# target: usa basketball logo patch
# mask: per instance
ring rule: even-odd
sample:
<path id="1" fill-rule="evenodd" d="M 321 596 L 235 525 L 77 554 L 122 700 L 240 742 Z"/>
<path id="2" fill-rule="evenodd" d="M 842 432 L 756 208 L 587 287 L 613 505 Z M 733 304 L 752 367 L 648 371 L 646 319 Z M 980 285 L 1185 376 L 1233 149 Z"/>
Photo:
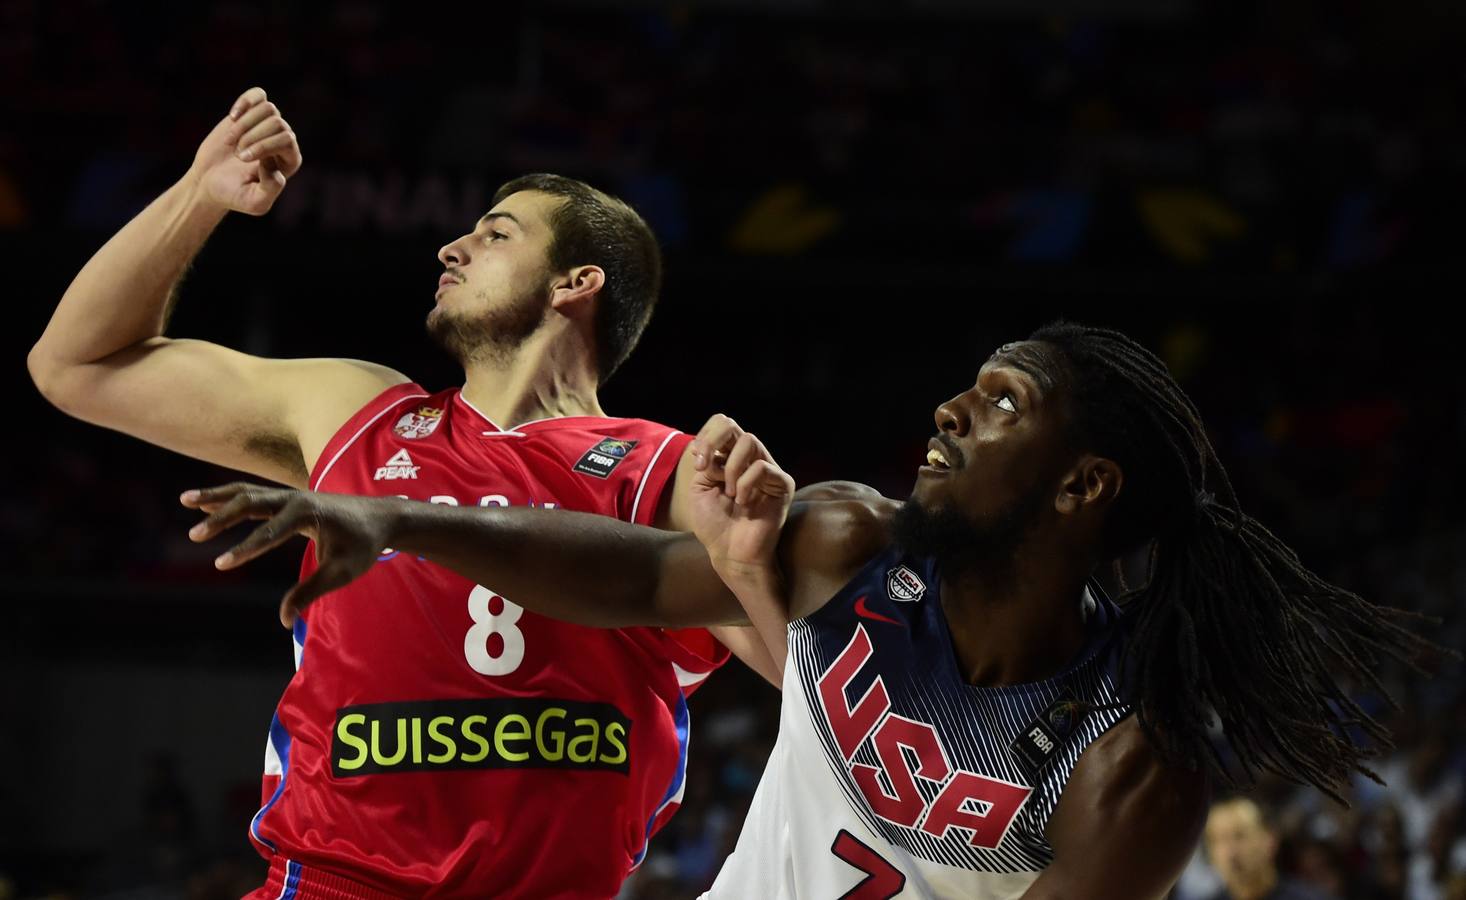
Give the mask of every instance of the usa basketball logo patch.
<path id="1" fill-rule="evenodd" d="M 602 439 L 584 454 L 573 467 L 573 471 L 603 479 L 607 478 L 638 443 L 634 440 Z"/>
<path id="2" fill-rule="evenodd" d="M 423 407 L 401 417 L 394 426 L 393 430 L 399 437 L 410 440 L 425 438 L 434 432 L 442 420 L 443 412 L 441 408 Z"/>
<path id="3" fill-rule="evenodd" d="M 887 581 L 888 594 L 893 601 L 912 602 L 920 599 L 927 587 L 917 574 L 906 566 L 902 565 L 888 572 Z"/>

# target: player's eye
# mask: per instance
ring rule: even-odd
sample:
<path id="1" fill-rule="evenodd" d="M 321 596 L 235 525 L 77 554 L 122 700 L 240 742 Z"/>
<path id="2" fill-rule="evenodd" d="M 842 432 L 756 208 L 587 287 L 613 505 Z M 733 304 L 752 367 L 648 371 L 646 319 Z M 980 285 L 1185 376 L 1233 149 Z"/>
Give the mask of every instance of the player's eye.
<path id="1" fill-rule="evenodd" d="M 507 234 L 495 231 L 491 231 L 488 238 L 491 242 L 497 240 L 503 240 L 508 238 Z"/>
<path id="2" fill-rule="evenodd" d="M 1016 414 L 1017 410 L 1013 397 L 1010 393 L 1004 392 L 999 396 L 994 405 L 1007 412 Z"/>

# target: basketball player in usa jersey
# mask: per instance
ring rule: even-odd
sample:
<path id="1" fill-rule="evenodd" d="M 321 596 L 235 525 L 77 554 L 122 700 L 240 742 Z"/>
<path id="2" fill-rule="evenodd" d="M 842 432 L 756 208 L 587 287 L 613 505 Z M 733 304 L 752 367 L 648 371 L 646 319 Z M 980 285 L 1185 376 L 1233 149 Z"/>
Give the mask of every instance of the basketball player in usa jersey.
<path id="1" fill-rule="evenodd" d="M 185 454 L 304 489 L 413 499 L 441 506 L 566 508 L 664 528 L 688 528 L 691 436 L 650 421 L 606 417 L 596 391 L 631 352 L 649 318 L 659 290 L 660 257 L 652 232 L 629 206 L 579 182 L 548 175 L 523 177 L 500 188 L 487 215 L 437 253 L 444 267 L 427 328 L 466 370 L 463 388 L 428 390 L 385 366 L 345 359 L 262 359 L 212 344 L 163 336 L 187 263 L 228 211 L 264 215 L 302 164 L 296 135 L 262 89 L 246 91 L 200 146 L 189 172 L 103 246 L 76 276 L 28 359 L 42 393 L 64 412 Z M 531 613 L 499 585 L 481 585 L 409 553 L 385 552 L 377 571 L 294 623 L 296 669 L 268 731 L 261 808 L 249 824 L 249 838 L 272 865 L 259 897 L 602 897 L 613 895 L 681 800 L 690 729 L 685 698 L 728 654 L 705 630 L 585 629 Z M 774 671 L 755 633 L 718 627 L 718 636 L 756 665 Z M 307 583 L 330 575 L 312 550 L 301 568 Z"/>
<path id="2" fill-rule="evenodd" d="M 219 562 L 235 566 L 301 532 L 328 548 L 339 581 L 376 569 L 377 548 L 390 545 L 530 597 L 549 615 L 599 626 L 724 622 L 744 609 L 755 626 L 787 633 L 781 730 L 737 846 L 709 892 L 714 898 L 837 898 L 946 897 L 982 900 L 1145 900 L 1164 897 L 1192 855 L 1206 814 L 1209 773 L 1266 769 L 1335 795 L 1386 732 L 1350 699 L 1339 677 L 1364 685 L 1381 651 L 1406 660 L 1427 645 L 1387 611 L 1312 575 L 1289 549 L 1242 511 L 1194 407 L 1157 358 L 1118 332 L 1059 323 L 990 356 L 972 386 L 935 408 L 936 429 L 910 499 L 902 504 L 848 488 L 845 499 L 789 505 L 793 486 L 755 437 L 716 417 L 696 439 L 695 539 L 592 517 L 514 509 L 460 510 L 235 485 L 186 494 L 183 502 L 212 512 L 193 532 L 201 540 L 245 518 L 270 519 Z M 1092 580 L 1105 564 L 1147 542 L 1153 549 L 1151 572 L 1121 613 Z M 286 616 L 320 594 L 308 583 L 286 595 Z M 1223 757 L 1207 737 L 1213 719 L 1222 726 Z"/>

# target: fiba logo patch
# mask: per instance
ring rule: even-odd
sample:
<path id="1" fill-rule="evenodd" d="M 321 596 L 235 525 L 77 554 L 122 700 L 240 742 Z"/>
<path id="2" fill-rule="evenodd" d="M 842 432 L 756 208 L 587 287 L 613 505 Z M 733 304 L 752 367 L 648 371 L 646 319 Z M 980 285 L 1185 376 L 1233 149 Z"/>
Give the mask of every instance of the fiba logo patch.
<path id="1" fill-rule="evenodd" d="M 916 573 L 906 566 L 902 565 L 888 572 L 887 582 L 888 594 L 891 599 L 896 601 L 909 602 L 919 600 L 926 590 L 926 586 Z"/>
<path id="2" fill-rule="evenodd" d="M 399 437 L 410 440 L 425 438 L 434 432 L 442 420 L 443 412 L 442 408 L 422 407 L 416 411 L 402 416 L 394 426 L 393 430 Z"/>
<path id="3" fill-rule="evenodd" d="M 573 471 L 603 479 L 607 478 L 639 442 L 632 440 L 602 439 L 584 454 L 573 467 Z"/>
<path id="4" fill-rule="evenodd" d="M 1009 746 L 1012 753 L 1026 763 L 1032 773 L 1037 774 L 1075 729 L 1086 711 L 1083 705 L 1069 697 L 1060 697 L 1024 728 Z"/>

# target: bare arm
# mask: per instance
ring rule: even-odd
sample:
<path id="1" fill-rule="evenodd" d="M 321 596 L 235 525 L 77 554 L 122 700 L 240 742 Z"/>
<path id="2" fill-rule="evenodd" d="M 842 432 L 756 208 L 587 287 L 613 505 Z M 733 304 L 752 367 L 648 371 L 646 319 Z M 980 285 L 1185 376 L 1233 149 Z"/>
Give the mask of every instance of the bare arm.
<path id="1" fill-rule="evenodd" d="M 241 483 L 184 494 L 183 504 L 210 514 L 190 531 L 190 538 L 201 542 L 246 519 L 269 520 L 217 561 L 220 568 L 235 568 L 301 534 L 316 540 L 317 570 L 290 590 L 282 604 L 282 619 L 288 621 L 304 606 L 369 571 L 383 547 L 420 555 L 479 583 L 489 583 L 530 610 L 566 621 L 597 627 L 659 626 L 678 627 L 736 624 L 747 621 L 742 606 L 716 570 L 699 536 L 632 525 L 609 517 L 567 511 L 526 508 L 451 507 L 400 500 L 274 489 Z M 843 558 L 815 536 L 823 520 L 838 523 L 852 517 L 833 509 L 845 503 L 814 503 L 795 511 L 779 540 L 796 542 L 782 553 L 797 584 L 833 583 L 830 560 Z M 768 524 L 760 519 L 751 529 L 743 520 L 737 526 L 766 541 Z M 830 533 L 837 542 L 850 534 L 837 528 Z M 785 515 L 781 503 L 772 533 Z"/>
<path id="2" fill-rule="evenodd" d="M 422 556 L 477 582 L 490 584 L 529 610 L 565 621 L 595 627 L 663 626 L 674 627 L 706 626 L 742 622 L 743 612 L 710 563 L 696 536 L 638 526 L 596 514 L 530 508 L 454 507 L 388 498 L 372 498 L 236 484 L 184 494 L 184 505 L 211 513 L 189 532 L 194 541 L 205 541 L 246 518 L 269 520 L 216 562 L 221 569 L 235 568 L 301 534 L 317 542 L 318 570 L 292 588 L 282 603 L 282 620 L 288 621 L 307 604 L 369 571 L 383 547 Z"/>
<path id="3" fill-rule="evenodd" d="M 56 375 L 60 365 L 96 362 L 164 333 L 175 296 L 175 288 L 192 260 L 230 209 L 214 199 L 203 185 L 201 173 L 193 168 L 108 240 L 74 277 L 29 358 L 33 375 Z M 43 389 L 55 383 L 37 378 Z M 224 121 L 215 130 L 226 128 Z"/>
<path id="4" fill-rule="evenodd" d="M 1024 895 L 1024 900 L 1064 900 L 1081 897 L 1091 900 L 1158 900 L 1165 897 L 1193 855 L 1205 818 L 1209 790 L 1204 774 L 1169 767 L 1145 738 L 1133 716 L 1121 722 L 1083 752 L 1046 830 L 1056 858 Z"/>
<path id="5" fill-rule="evenodd" d="M 749 619 L 734 589 L 772 605 L 781 629 L 788 622 L 787 580 L 796 609 L 816 608 L 842 587 L 851 572 L 885 544 L 887 501 L 854 500 L 804 503 L 789 517 L 795 486 L 753 435 L 732 432 L 730 418 L 715 415 L 689 446 L 684 477 L 686 525 L 694 534 L 639 527 L 612 518 L 560 510 L 457 508 L 395 500 L 267 489 L 243 483 L 183 494 L 182 503 L 210 514 L 189 532 L 194 541 L 204 541 L 248 518 L 269 520 L 216 563 L 232 569 L 302 533 L 316 541 L 317 570 L 289 591 L 281 607 L 283 621 L 307 604 L 367 572 L 385 547 L 420 555 L 480 583 L 492 583 L 529 610 L 591 627 L 745 625 Z"/>
<path id="6" fill-rule="evenodd" d="M 485 517 L 474 510 L 397 500 L 387 536 L 389 546 L 420 555 L 512 597 L 531 598 L 537 612 L 577 624 L 604 627 L 643 625 L 674 627 L 740 622 L 744 615 L 708 562 L 704 550 L 693 535 L 633 527 L 604 516 L 558 510 L 559 515 L 533 516 L 534 510 L 502 508 Z"/>
<path id="7" fill-rule="evenodd" d="M 351 413 L 383 389 L 406 379 L 384 367 L 344 360 L 266 360 L 201 341 L 173 340 L 163 336 L 181 277 L 216 226 L 231 209 L 259 216 L 268 210 L 302 161 L 294 134 L 259 88 L 250 90 L 204 140 L 188 173 L 117 233 L 81 269 L 61 299 L 46 330 L 28 355 L 28 368 L 41 393 L 66 413 L 183 453 L 290 484 L 301 485 L 325 442 Z"/>
<path id="8" fill-rule="evenodd" d="M 783 660 L 776 660 L 767 644 L 756 628 L 750 624 L 724 624 L 707 626 L 707 630 L 735 656 L 774 688 L 782 689 Z"/>

